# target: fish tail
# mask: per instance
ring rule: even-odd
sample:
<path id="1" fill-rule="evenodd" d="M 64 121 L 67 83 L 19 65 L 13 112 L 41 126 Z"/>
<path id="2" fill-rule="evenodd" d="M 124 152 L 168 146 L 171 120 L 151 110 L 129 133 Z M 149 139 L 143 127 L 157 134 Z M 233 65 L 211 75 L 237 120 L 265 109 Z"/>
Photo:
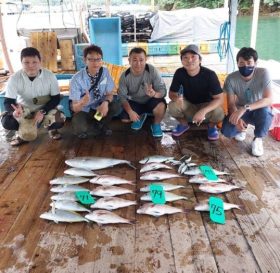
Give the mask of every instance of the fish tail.
<path id="1" fill-rule="evenodd" d="M 128 162 L 127 161 L 127 165 L 128 165 L 134 169 L 136 170 L 137 169 L 132 163 Z"/>

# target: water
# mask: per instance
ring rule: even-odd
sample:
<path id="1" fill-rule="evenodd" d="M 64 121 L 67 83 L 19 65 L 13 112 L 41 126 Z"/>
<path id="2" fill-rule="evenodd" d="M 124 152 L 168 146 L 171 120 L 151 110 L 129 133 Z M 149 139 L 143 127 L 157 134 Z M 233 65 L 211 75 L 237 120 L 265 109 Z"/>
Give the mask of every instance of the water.
<path id="1" fill-rule="evenodd" d="M 268 60 L 271 59 L 275 60 L 280 61 L 280 17 L 259 17 L 256 47 L 260 59 Z M 250 45 L 252 18 L 251 16 L 244 16 L 242 17 L 238 17 L 237 20 L 236 43 L 236 47 L 240 48 L 244 46 L 250 46 Z"/>

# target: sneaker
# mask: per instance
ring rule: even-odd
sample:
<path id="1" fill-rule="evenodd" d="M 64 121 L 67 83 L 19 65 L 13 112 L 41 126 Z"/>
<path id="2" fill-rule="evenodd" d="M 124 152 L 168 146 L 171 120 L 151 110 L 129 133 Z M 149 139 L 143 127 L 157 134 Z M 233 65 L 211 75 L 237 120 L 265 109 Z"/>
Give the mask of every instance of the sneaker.
<path id="1" fill-rule="evenodd" d="M 207 130 L 208 136 L 208 140 L 214 141 L 219 139 L 219 133 L 216 126 L 212 127 L 208 126 L 208 132 Z"/>
<path id="2" fill-rule="evenodd" d="M 151 127 L 151 129 L 153 137 L 162 137 L 163 133 L 162 135 L 162 132 L 160 124 L 152 124 Z"/>
<path id="3" fill-rule="evenodd" d="M 252 153 L 253 155 L 258 157 L 263 155 L 264 151 L 263 150 L 263 145 L 262 138 L 255 138 L 252 143 Z"/>
<path id="4" fill-rule="evenodd" d="M 182 135 L 183 134 L 190 128 L 189 125 L 186 125 L 178 124 L 174 130 L 172 130 L 172 136 L 176 136 L 177 137 Z"/>
<path id="5" fill-rule="evenodd" d="M 246 138 L 246 131 L 243 131 L 239 133 L 234 137 L 235 139 L 235 140 L 243 142 L 241 141 L 244 141 Z"/>
<path id="6" fill-rule="evenodd" d="M 142 114 L 140 118 L 140 120 L 133 122 L 131 126 L 131 129 L 136 130 L 140 130 L 142 127 L 147 117 L 147 116 L 146 112 L 145 114 Z"/>

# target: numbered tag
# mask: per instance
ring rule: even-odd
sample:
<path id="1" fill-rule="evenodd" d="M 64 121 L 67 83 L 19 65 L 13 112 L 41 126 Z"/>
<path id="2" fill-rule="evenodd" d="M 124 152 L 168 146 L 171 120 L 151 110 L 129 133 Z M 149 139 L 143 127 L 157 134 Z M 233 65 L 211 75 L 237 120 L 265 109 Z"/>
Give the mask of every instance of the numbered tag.
<path id="1" fill-rule="evenodd" d="M 204 176 L 209 180 L 215 181 L 219 179 L 218 178 L 211 166 L 206 165 L 203 165 L 199 166 L 199 168 Z"/>
<path id="2" fill-rule="evenodd" d="M 76 191 L 75 194 L 79 202 L 86 205 L 93 204 L 95 203 L 95 199 L 90 195 L 89 191 Z"/>
<path id="3" fill-rule="evenodd" d="M 225 220 L 224 205 L 223 200 L 219 198 L 215 197 L 210 197 L 209 199 L 210 217 L 210 218 L 213 222 L 221 224 L 225 224 Z"/>
<path id="4" fill-rule="evenodd" d="M 102 114 L 100 112 L 96 111 L 96 114 L 94 116 L 95 119 L 99 121 L 102 119 Z"/>
<path id="5" fill-rule="evenodd" d="M 150 187 L 150 195 L 154 204 L 165 204 L 166 202 L 165 197 L 165 193 L 163 187 L 160 185 L 151 184 Z"/>

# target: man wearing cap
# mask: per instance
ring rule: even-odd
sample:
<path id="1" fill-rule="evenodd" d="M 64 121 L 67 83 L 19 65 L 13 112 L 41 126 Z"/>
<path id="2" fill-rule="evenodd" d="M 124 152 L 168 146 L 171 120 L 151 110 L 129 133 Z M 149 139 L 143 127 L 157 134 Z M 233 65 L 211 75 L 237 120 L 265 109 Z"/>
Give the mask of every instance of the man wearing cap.
<path id="1" fill-rule="evenodd" d="M 201 66 L 201 61 L 202 59 L 198 47 L 192 43 L 180 52 L 183 67 L 176 70 L 169 92 L 170 103 L 168 105 L 168 109 L 171 116 L 177 119 L 179 123 L 176 128 L 172 131 L 172 135 L 176 137 L 180 136 L 188 130 L 189 128 L 188 122 L 193 122 L 198 126 L 205 120 L 208 124 L 208 140 L 217 140 L 219 135 L 216 124 L 223 120 L 224 116 L 224 112 L 222 107 L 223 103 L 223 93 L 217 76 L 215 72 L 205 67 Z"/>

